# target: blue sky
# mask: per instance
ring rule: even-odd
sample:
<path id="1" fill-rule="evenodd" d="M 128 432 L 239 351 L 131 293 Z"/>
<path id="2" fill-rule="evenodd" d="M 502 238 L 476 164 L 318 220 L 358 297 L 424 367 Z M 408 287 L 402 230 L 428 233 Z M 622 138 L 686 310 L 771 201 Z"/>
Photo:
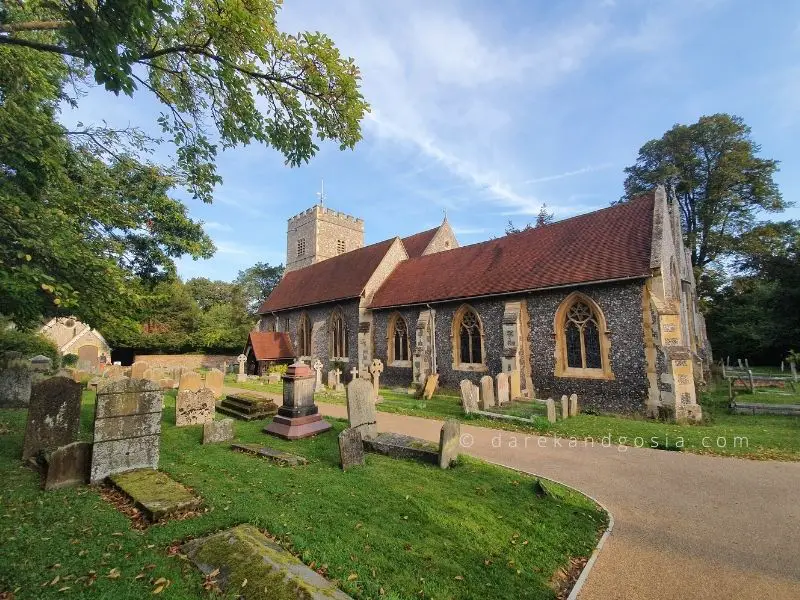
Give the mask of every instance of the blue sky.
<path id="1" fill-rule="evenodd" d="M 366 244 L 423 230 L 441 223 L 445 209 L 462 245 L 501 235 L 509 218 L 519 226 L 534 218 L 544 202 L 560 218 L 603 207 L 622 195 L 624 167 L 634 162 L 640 145 L 676 124 L 693 122 L 703 114 L 726 112 L 743 116 L 764 156 L 782 161 L 777 180 L 785 199 L 797 200 L 800 187 L 800 3 L 778 0 L 756 3 L 745 0 L 547 2 L 537 0 L 457 1 L 286 0 L 279 22 L 284 30 L 318 30 L 329 34 L 344 54 L 353 57 L 363 73 L 363 91 L 373 110 L 363 124 L 364 140 L 352 151 L 341 152 L 334 144 L 323 144 L 320 152 L 306 167 L 288 168 L 277 151 L 253 145 L 219 155 L 218 170 L 224 179 L 211 206 L 188 200 L 191 215 L 204 222 L 218 249 L 212 260 L 179 260 L 180 276 L 229 280 L 258 260 L 275 264 L 285 261 L 286 219 L 314 204 L 323 178 L 328 206 L 365 219 Z M 160 107 L 143 91 L 130 100 L 93 89 L 77 111 L 64 113 L 64 121 L 98 122 L 152 128 Z M 800 218 L 797 206 L 778 218 Z M 158 153 L 166 157 L 171 149 L 165 146 Z"/>

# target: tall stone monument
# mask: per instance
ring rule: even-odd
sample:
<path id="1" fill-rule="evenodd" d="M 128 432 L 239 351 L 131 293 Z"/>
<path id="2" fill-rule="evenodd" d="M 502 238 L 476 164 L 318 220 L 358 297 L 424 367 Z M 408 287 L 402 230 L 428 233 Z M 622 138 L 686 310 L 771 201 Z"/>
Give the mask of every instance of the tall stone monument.
<path id="1" fill-rule="evenodd" d="M 314 391 L 315 377 L 308 365 L 298 361 L 288 367 L 286 373 L 283 377 L 283 403 L 274 419 L 263 431 L 268 434 L 290 440 L 310 437 L 329 430 L 331 426 L 327 421 L 323 420 L 314 401 Z"/>
<path id="2" fill-rule="evenodd" d="M 246 355 L 241 354 L 237 357 L 237 361 L 239 366 L 237 377 L 237 382 L 242 382 L 247 381 L 247 376 L 245 372 L 245 366 L 247 359 Z"/>

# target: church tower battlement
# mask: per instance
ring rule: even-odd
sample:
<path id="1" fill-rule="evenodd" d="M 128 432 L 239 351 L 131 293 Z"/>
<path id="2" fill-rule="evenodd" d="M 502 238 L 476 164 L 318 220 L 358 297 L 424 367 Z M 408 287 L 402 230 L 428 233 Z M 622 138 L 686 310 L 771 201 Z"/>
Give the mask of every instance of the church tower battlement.
<path id="1" fill-rule="evenodd" d="M 329 208 L 318 203 L 312 207 L 288 219 L 287 238 L 286 271 L 293 271 L 359 248 L 364 246 L 364 220 Z"/>

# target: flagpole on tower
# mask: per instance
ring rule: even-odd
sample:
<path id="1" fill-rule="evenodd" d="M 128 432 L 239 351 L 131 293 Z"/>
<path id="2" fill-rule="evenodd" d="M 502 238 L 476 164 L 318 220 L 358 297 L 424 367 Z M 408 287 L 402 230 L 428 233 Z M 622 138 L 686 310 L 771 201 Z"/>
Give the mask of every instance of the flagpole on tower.
<path id="1" fill-rule="evenodd" d="M 316 194 L 318 197 L 320 202 L 320 206 L 324 206 L 324 202 L 326 198 L 324 191 L 324 179 L 321 179 L 321 190 Z"/>

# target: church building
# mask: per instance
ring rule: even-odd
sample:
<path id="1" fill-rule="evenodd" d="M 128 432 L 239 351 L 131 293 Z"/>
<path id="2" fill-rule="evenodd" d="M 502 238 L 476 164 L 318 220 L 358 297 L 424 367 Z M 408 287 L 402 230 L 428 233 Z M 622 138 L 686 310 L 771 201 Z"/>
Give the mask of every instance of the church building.
<path id="1" fill-rule="evenodd" d="M 556 397 L 577 392 L 583 408 L 607 412 L 667 415 L 681 420 L 701 418 L 696 389 L 703 380 L 710 356 L 704 321 L 698 309 L 694 276 L 687 250 L 683 244 L 678 213 L 669 206 L 663 188 L 624 203 L 473 245 L 460 246 L 446 218 L 439 227 L 404 238 L 396 237 L 364 247 L 364 221 L 318 204 L 288 220 L 286 274 L 260 308 L 260 331 L 287 333 L 297 358 L 310 363 L 319 359 L 327 370 L 338 366 L 348 378 L 353 366 L 363 373 L 375 357 L 386 365 L 380 383 L 389 386 L 423 385 L 429 375 L 438 372 L 440 386 L 457 389 L 462 378 L 478 383 L 480 377 L 519 369 L 524 397 Z"/>

